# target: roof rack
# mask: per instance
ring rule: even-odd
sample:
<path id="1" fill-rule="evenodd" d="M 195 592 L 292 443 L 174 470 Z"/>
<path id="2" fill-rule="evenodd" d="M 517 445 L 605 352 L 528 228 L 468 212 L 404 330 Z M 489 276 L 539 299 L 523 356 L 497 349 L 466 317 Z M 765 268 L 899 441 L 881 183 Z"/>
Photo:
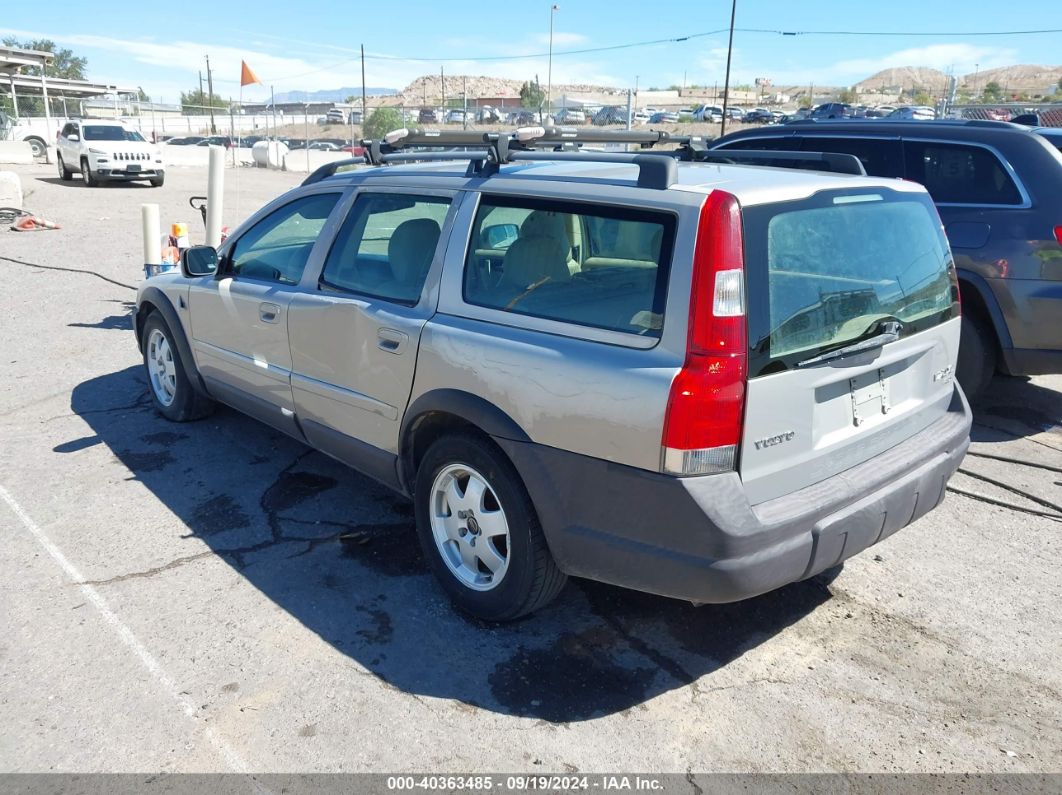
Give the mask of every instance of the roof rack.
<path id="1" fill-rule="evenodd" d="M 332 176 L 342 168 L 363 164 L 378 165 L 403 162 L 468 160 L 467 176 L 485 178 L 497 173 L 501 165 L 519 160 L 599 162 L 638 165 L 638 186 L 665 190 L 677 181 L 677 160 L 691 162 L 766 163 L 800 169 L 804 163 L 824 164 L 827 168 L 818 169 L 865 176 L 862 165 L 854 155 L 810 152 L 743 151 L 711 152 L 707 147 L 710 140 L 699 136 L 682 136 L 659 130 L 601 130 L 556 126 L 520 128 L 510 133 L 455 130 L 400 129 L 387 134 L 383 139 L 363 139 L 364 159 L 354 158 L 326 164 L 309 175 L 302 185 L 312 184 Z M 585 146 L 596 144 L 638 146 L 642 153 L 588 150 Z M 665 149 L 653 149 L 659 145 L 672 147 Z"/>

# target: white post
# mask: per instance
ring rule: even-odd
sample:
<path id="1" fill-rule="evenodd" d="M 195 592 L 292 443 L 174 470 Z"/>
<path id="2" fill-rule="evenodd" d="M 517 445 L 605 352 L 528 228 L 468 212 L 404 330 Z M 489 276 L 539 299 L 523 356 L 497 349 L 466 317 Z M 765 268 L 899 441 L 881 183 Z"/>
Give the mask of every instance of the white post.
<path id="1" fill-rule="evenodd" d="M 225 151 L 223 147 L 211 145 L 209 149 L 206 232 L 206 244 L 217 248 L 221 242 Z"/>
<path id="2" fill-rule="evenodd" d="M 145 278 L 149 277 L 161 267 L 161 229 L 159 211 L 159 204 L 141 204 L 142 217 L 143 250 Z"/>

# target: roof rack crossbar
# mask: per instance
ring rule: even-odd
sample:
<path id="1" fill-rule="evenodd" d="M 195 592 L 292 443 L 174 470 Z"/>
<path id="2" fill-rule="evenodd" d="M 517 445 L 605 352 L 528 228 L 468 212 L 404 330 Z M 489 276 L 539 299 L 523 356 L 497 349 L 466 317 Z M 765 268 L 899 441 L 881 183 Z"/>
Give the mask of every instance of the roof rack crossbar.
<path id="1" fill-rule="evenodd" d="M 531 151 L 512 151 L 510 155 L 510 161 L 566 161 L 611 163 L 637 165 L 638 169 L 637 187 L 665 190 L 677 182 L 678 172 L 676 159 L 647 154 L 600 152 L 553 152 Z"/>

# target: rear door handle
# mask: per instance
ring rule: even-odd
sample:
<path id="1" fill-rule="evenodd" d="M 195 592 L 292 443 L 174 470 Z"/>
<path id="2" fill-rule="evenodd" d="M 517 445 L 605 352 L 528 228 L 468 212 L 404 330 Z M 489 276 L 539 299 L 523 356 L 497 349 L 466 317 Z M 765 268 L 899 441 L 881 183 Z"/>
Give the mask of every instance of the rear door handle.
<path id="1" fill-rule="evenodd" d="M 390 353 L 397 354 L 402 353 L 408 341 L 408 334 L 394 329 L 386 328 L 380 328 L 378 331 L 378 346 L 380 349 Z"/>
<path id="2" fill-rule="evenodd" d="M 261 321 L 268 323 L 276 323 L 278 319 L 281 310 L 281 306 L 271 303 L 261 303 L 259 306 L 259 313 Z"/>

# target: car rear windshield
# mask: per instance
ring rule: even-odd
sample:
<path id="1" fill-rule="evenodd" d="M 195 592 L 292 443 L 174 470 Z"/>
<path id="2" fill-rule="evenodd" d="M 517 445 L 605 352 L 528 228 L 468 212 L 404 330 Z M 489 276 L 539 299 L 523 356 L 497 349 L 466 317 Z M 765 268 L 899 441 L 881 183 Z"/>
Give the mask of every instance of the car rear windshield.
<path id="1" fill-rule="evenodd" d="M 884 189 L 869 191 L 833 191 L 816 194 L 812 199 L 748 208 L 744 212 L 749 299 L 750 377 L 788 369 L 802 361 L 868 336 L 885 320 L 900 320 L 904 336 L 916 333 L 958 315 L 953 260 L 938 215 L 928 196 Z"/>
<path id="2" fill-rule="evenodd" d="M 89 141 L 128 141 L 143 142 L 145 139 L 137 132 L 113 125 L 87 125 L 83 127 L 84 140 Z"/>

